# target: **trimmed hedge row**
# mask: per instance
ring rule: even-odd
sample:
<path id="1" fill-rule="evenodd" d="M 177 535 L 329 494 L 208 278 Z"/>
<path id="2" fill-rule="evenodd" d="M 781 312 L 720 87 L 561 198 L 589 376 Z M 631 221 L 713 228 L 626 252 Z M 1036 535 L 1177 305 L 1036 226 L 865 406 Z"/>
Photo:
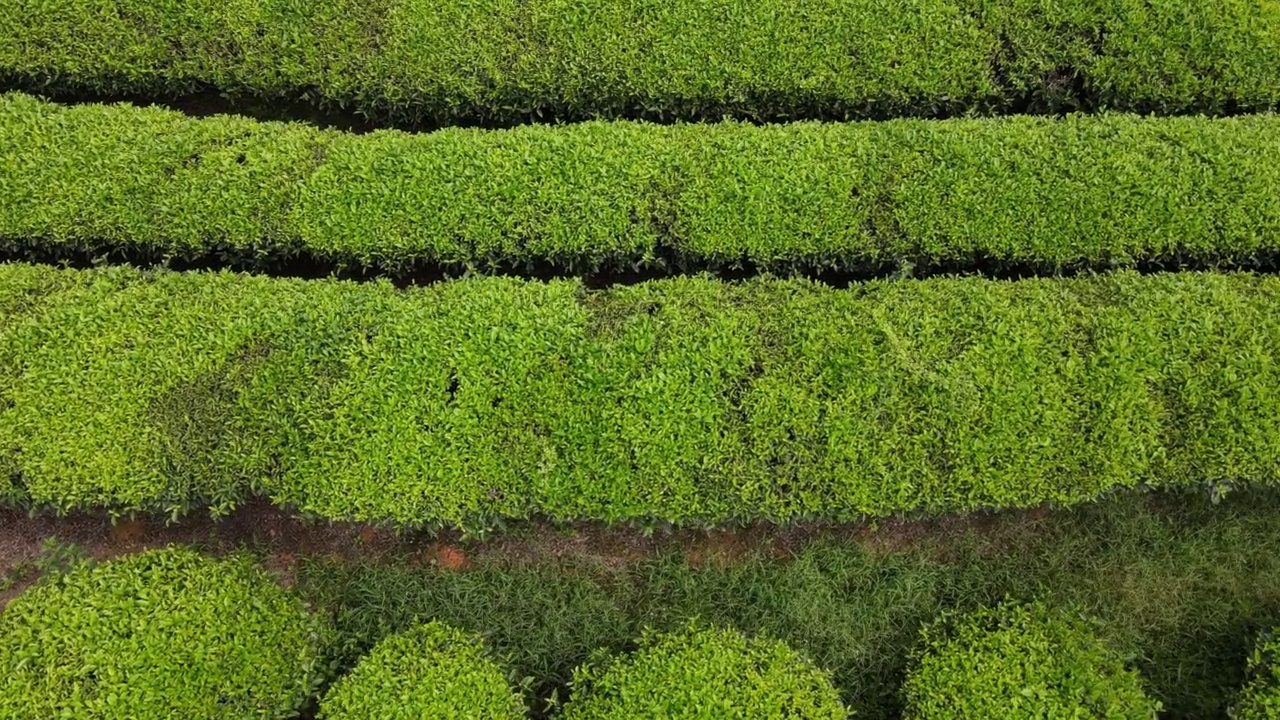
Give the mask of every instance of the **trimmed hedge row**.
<path id="1" fill-rule="evenodd" d="M 314 0 L 6 0 L 0 16 L 0 78 L 32 86 L 114 93 L 180 93 L 211 86 L 242 95 L 302 97 L 392 119 L 444 123 L 457 120 L 615 116 L 645 113 L 666 117 L 838 117 L 1089 106 L 1165 112 L 1257 110 L 1280 104 L 1280 8 L 1253 0 L 876 0 L 768 0 L 558 1 Z"/>
<path id="2" fill-rule="evenodd" d="M 420 720 L 427 718 L 466 720 L 519 720 L 527 715 L 521 695 L 510 686 L 501 666 L 487 656 L 482 639 L 439 622 L 432 622 L 382 640 L 348 674 L 335 683 L 325 695 L 318 716 L 322 720 Z"/>
<path id="3" fill-rule="evenodd" d="M 0 717 L 10 720 L 73 718 L 80 720 L 171 720 L 279 720 L 295 717 L 302 704 L 314 696 L 326 671 L 321 660 L 329 629 L 244 556 L 212 561 L 186 549 L 172 548 L 141 553 L 95 567 L 81 566 L 62 576 L 45 581 L 11 601 L 0 616 Z"/>
<path id="4" fill-rule="evenodd" d="M 83 271 L 0 265 L 0 457 L 11 470 L 5 496 L 44 507 L 184 510 L 208 503 L 223 511 L 252 491 L 322 517 L 472 527 L 530 515 L 610 521 L 842 520 L 914 511 L 937 512 L 1086 501 L 1120 488 L 1275 484 L 1280 477 L 1280 314 L 1280 278 L 1233 274 L 1116 275 L 1007 282 L 974 278 L 870 283 L 841 291 L 801 280 L 758 279 L 734 285 L 694 276 L 590 292 L 580 282 L 474 278 L 400 291 L 387 285 L 109 269 Z"/>
<path id="5" fill-rule="evenodd" d="M 662 634 L 646 631 L 638 650 L 629 656 L 601 657 L 575 670 L 571 700 L 564 709 L 563 720 L 611 720 L 623 718 L 660 718 L 667 720 L 846 720 L 850 717 L 828 673 L 780 641 L 760 637 L 748 638 L 735 630 L 702 627 L 695 623 L 680 632 Z"/>
<path id="6" fill-rule="evenodd" d="M 905 684 L 906 720 L 1005 718 L 1011 720 L 1053 718 L 1112 720 L 1155 720 L 1162 704 L 1146 695 L 1139 673 L 1125 667 L 1124 657 L 1101 641 L 1086 618 L 1037 604 L 1027 605 L 1008 601 L 956 618 L 943 618 L 923 630 L 920 655 Z"/>
<path id="7" fill-rule="evenodd" d="M 1280 116 L 1266 115 L 1227 119 L 1102 116 L 767 126 L 738 124 L 656 126 L 642 123 L 590 123 L 493 131 L 452 129 L 418 136 L 392 131 L 360 136 L 232 117 L 192 120 L 175 112 L 119 105 L 62 107 L 19 94 L 0 96 L 0 247 L 129 248 L 186 256 L 223 253 L 245 260 L 298 253 L 396 270 L 417 263 L 488 267 L 548 262 L 575 269 L 730 266 L 745 262 L 772 269 L 852 268 L 917 263 L 963 266 L 989 262 L 1043 267 L 1123 265 L 1145 260 L 1192 259 L 1246 261 L 1280 250 Z"/>

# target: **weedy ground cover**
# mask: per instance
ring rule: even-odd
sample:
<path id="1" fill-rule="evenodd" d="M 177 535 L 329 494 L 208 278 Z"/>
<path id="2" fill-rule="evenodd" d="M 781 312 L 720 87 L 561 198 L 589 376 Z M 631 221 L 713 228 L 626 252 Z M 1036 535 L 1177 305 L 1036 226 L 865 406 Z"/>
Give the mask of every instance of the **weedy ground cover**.
<path id="1" fill-rule="evenodd" d="M 507 544 L 464 546 L 470 559 L 463 571 L 421 565 L 413 554 L 364 563 L 305 558 L 297 571 L 297 591 L 336 618 L 340 664 L 347 667 L 381 638 L 433 618 L 485 635 L 494 654 L 511 658 L 516 677 L 536 677 L 529 700 L 537 710 L 554 692 L 562 701 L 573 670 L 599 647 L 615 652 L 630 650 L 644 627 L 677 631 L 691 618 L 780 638 L 833 673 L 843 699 L 861 718 L 895 717 L 902 709 L 901 688 L 922 628 L 945 612 L 963 613 L 1010 598 L 1081 610 L 1099 621 L 1091 627 L 1137 669 L 1169 718 L 1222 717 L 1241 692 L 1256 638 L 1280 618 L 1280 495 L 1271 491 L 1232 496 L 1215 505 L 1202 497 L 1155 496 L 1119 498 L 1048 514 L 1000 516 L 980 523 L 907 523 L 852 537 L 834 531 L 800 546 L 758 545 L 745 555 L 715 556 L 690 547 L 628 562 L 623 554 L 566 553 L 550 542 L 545 553 L 509 553 Z"/>

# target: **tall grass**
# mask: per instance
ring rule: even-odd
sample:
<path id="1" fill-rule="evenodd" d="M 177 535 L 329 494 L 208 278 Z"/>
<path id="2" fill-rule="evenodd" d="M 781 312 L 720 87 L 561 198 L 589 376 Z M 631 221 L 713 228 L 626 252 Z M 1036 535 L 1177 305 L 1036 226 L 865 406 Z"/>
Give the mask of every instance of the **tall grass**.
<path id="1" fill-rule="evenodd" d="M 573 556 L 516 560 L 472 547 L 473 568 L 455 573 L 406 562 L 352 565 L 314 559 L 301 566 L 297 588 L 308 599 L 333 613 L 343 639 L 338 661 L 348 663 L 382 637 L 419 619 L 438 618 L 485 634 L 497 653 L 507 655 L 515 671 L 535 678 L 536 704 L 563 693 L 571 669 L 597 647 L 625 650 L 643 626 L 673 630 L 692 616 L 777 635 L 834 672 L 842 694 L 861 717 L 894 717 L 908 654 L 922 624 L 944 609 L 967 609 L 1009 596 L 1083 605 L 1101 620 L 1101 632 L 1129 653 L 1173 718 L 1221 717 L 1243 681 L 1245 657 L 1256 632 L 1280 618 L 1280 492 L 1261 491 L 1230 497 L 1215 507 L 1201 497 L 1162 495 L 1120 498 L 1072 510 L 1000 516 L 981 521 L 886 527 L 865 534 L 841 533 L 799 544 L 791 557 L 779 558 L 779 548 L 766 546 L 730 563 L 693 563 L 685 552 L 673 550 L 632 563 L 611 564 Z"/>

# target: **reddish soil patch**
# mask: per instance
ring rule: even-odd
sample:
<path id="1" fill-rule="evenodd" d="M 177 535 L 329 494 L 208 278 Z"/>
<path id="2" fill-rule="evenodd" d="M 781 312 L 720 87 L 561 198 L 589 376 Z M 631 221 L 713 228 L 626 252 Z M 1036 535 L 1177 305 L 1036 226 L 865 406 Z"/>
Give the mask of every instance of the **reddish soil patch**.
<path id="1" fill-rule="evenodd" d="M 109 537 L 111 544 L 117 546 L 134 546 L 142 543 L 146 533 L 146 520 L 131 519 L 121 521 L 110 528 Z"/>
<path id="2" fill-rule="evenodd" d="M 445 570 L 456 571 L 466 569 L 470 564 L 470 558 L 465 551 L 453 545 L 445 543 L 432 543 L 422 553 L 422 557 L 430 564 Z"/>

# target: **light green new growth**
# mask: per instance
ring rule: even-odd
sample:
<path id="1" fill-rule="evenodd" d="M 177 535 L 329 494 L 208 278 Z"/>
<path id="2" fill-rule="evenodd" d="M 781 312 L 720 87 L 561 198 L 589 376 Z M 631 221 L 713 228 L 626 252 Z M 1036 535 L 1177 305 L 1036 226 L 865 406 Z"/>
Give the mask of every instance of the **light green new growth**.
<path id="1" fill-rule="evenodd" d="M 1012 720 L 1037 720 L 1047 718 L 1072 718 L 1078 720 L 1155 720 L 1161 704 L 1145 695 L 1139 674 L 1126 668 L 1119 654 L 1099 640 L 1087 622 L 1064 611 L 1054 611 L 1038 604 L 1029 606 L 1007 602 L 957 618 L 941 620 L 923 630 L 921 656 L 908 676 L 904 690 L 906 720 L 983 720 L 997 717 Z"/>
<path id="2" fill-rule="evenodd" d="M 432 622 L 382 640 L 344 677 L 329 690 L 321 704 L 319 717 L 323 720 L 419 720 L 426 717 L 435 720 L 519 720 L 525 717 L 525 708 L 520 695 L 511 688 L 500 666 L 487 657 L 482 639 L 438 622 Z"/>
<path id="3" fill-rule="evenodd" d="M 669 634 L 646 633 L 636 653 L 582 666 L 575 673 L 570 701 L 563 712 L 564 720 L 620 720 L 624 718 L 662 718 L 666 720 L 846 720 L 849 716 L 828 674 L 780 641 L 764 638 L 747 638 L 735 630 L 700 627 L 694 623 L 683 631 Z"/>
<path id="4" fill-rule="evenodd" d="M 245 557 L 210 560 L 183 548 L 141 552 L 95 567 L 82 566 L 61 577 L 49 578 L 10 602 L 0 617 L 0 717 L 10 720 L 73 718 L 80 720 L 172 720 L 282 720 L 295 716 L 302 704 L 314 694 L 324 674 L 322 654 L 330 630 Z"/>

